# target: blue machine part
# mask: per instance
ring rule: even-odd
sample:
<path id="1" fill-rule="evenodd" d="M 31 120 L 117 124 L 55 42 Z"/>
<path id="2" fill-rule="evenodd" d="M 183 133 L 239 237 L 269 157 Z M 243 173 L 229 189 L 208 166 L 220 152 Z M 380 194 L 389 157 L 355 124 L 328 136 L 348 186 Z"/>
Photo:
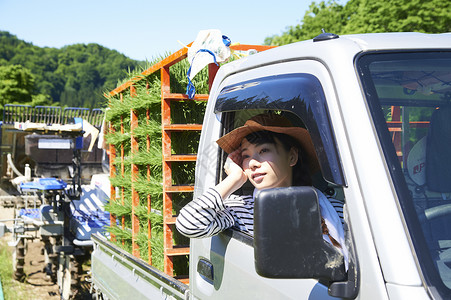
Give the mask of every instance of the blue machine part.
<path id="1" fill-rule="evenodd" d="M 69 228 L 77 240 L 89 240 L 92 234 L 98 232 L 105 232 L 105 227 L 110 225 L 110 213 L 104 210 L 104 204 L 109 200 L 102 197 L 98 197 L 99 188 L 96 186 L 83 186 L 82 189 L 81 199 L 77 201 L 73 201 L 70 206 L 72 214 L 69 224 Z"/>
<path id="2" fill-rule="evenodd" d="M 75 149 L 83 149 L 83 136 L 82 136 L 75 138 Z M 81 124 L 83 130 L 83 119 L 78 117 L 74 118 L 75 125 L 76 124 L 82 123 Z"/>
<path id="3" fill-rule="evenodd" d="M 79 210 L 74 211 L 71 219 L 70 220 L 70 229 L 77 239 L 82 240 L 89 240 L 92 233 L 103 232 L 105 227 L 110 225 L 110 215 L 108 212 L 104 211 L 90 212 L 90 214 L 84 212 Z"/>
<path id="4" fill-rule="evenodd" d="M 38 181 L 28 182 L 22 183 L 21 182 L 20 187 L 22 191 L 27 190 L 61 190 L 66 188 L 67 187 L 67 183 L 60 179 L 52 178 L 39 178 Z"/>
<path id="5" fill-rule="evenodd" d="M 24 217 L 30 218 L 33 219 L 40 219 L 41 217 L 41 212 L 39 208 L 33 208 L 31 209 L 20 209 L 19 212 L 19 216 Z"/>

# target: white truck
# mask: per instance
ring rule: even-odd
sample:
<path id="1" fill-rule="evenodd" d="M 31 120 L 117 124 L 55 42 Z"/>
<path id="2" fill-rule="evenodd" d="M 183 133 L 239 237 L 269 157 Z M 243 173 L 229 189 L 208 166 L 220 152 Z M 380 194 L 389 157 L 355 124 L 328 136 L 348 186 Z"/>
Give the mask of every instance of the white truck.
<path id="1" fill-rule="evenodd" d="M 313 140 L 322 170 L 313 183 L 326 194 L 344 202 L 344 225 L 348 255 L 345 262 L 321 237 L 317 197 L 312 187 L 303 187 L 269 190 L 256 199 L 254 237 L 231 229 L 210 238 L 191 239 L 189 286 L 170 277 L 116 247 L 100 235 L 93 235 L 92 280 L 97 293 L 108 299 L 274 299 L 451 299 L 451 114 L 451 34 L 390 33 L 340 36 L 324 33 L 314 39 L 276 48 L 227 64 L 220 68 L 215 78 L 207 105 L 198 153 L 194 198 L 222 179 L 225 156 L 215 142 L 220 136 L 241 125 L 251 116 L 266 111 L 283 114 L 299 126 L 307 128 Z M 242 193 L 251 192 L 244 186 Z"/>

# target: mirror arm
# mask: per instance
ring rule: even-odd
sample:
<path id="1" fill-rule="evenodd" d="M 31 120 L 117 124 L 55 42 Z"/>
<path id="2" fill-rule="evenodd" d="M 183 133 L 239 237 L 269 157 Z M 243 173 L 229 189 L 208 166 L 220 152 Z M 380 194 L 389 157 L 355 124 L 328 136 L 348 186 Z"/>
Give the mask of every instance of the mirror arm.
<path id="1" fill-rule="evenodd" d="M 329 285 L 328 292 L 330 296 L 339 298 L 352 299 L 356 298 L 358 294 L 359 286 L 357 272 L 355 267 L 352 261 L 349 266 L 348 273 L 348 280 L 344 281 L 337 282 L 333 282 Z"/>
<path id="2" fill-rule="evenodd" d="M 338 282 L 331 282 L 329 285 L 328 292 L 330 296 L 340 298 L 351 299 L 355 299 L 358 295 L 360 282 L 359 277 L 360 279 L 358 266 L 355 250 L 352 245 L 355 243 L 349 243 L 347 247 L 349 254 L 349 262 L 347 274 L 347 280 Z M 345 234 L 348 238 L 353 239 L 350 237 L 348 224 L 345 224 L 344 227 Z"/>

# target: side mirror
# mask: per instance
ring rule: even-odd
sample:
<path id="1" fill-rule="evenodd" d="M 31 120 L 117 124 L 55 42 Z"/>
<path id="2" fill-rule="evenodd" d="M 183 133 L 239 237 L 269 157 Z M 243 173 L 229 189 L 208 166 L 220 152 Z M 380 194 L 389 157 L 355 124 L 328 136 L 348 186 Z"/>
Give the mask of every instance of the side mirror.
<path id="1" fill-rule="evenodd" d="M 313 187 L 288 187 L 263 190 L 257 194 L 254 207 L 254 251 L 256 272 L 263 277 L 274 278 L 309 278 L 324 279 L 330 281 L 341 281 L 346 279 L 343 257 L 339 250 L 327 242 L 323 240 L 321 228 L 321 219 L 317 193 Z"/>

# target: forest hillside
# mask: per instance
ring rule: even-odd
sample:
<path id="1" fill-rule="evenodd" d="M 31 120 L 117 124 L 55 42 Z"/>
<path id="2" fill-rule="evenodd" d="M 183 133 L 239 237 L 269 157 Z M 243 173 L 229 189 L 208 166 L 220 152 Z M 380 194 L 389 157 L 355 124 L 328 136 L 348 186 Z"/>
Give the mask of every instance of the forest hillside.
<path id="1" fill-rule="evenodd" d="M 104 107 L 105 100 L 103 93 L 115 88 L 118 82 L 128 76 L 127 71 L 132 71 L 144 63 L 129 58 L 118 52 L 94 43 L 88 44 L 78 44 L 70 45 L 60 48 L 39 47 L 21 40 L 8 32 L 0 31 L 0 111 L 7 104 L 50 105 L 57 105 L 65 107 Z"/>

